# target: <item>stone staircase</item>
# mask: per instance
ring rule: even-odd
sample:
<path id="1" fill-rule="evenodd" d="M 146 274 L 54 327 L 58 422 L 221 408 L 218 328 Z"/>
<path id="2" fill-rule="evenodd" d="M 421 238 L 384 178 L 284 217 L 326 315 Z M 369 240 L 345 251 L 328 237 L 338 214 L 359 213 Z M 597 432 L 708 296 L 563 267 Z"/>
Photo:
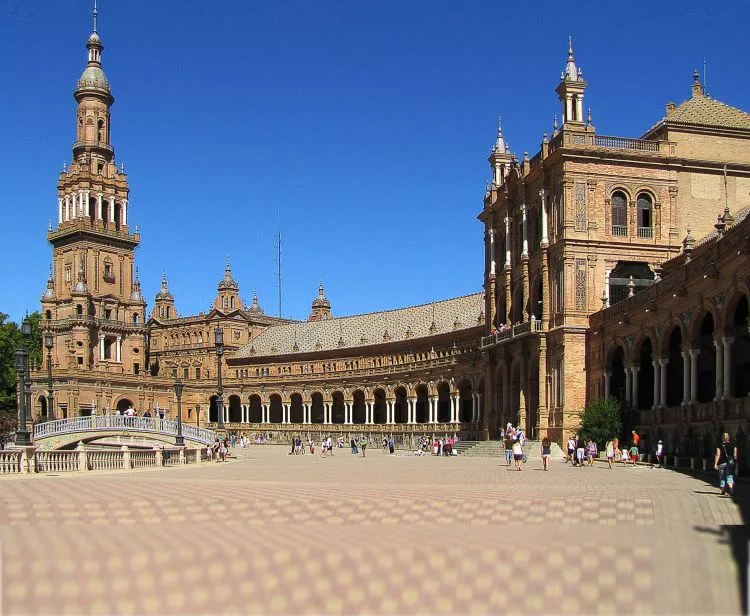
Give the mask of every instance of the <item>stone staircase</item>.
<path id="1" fill-rule="evenodd" d="M 460 456 L 474 457 L 505 457 L 505 449 L 502 441 L 459 441 L 454 447 Z M 524 453 L 531 459 L 541 459 L 541 443 L 538 441 L 526 440 L 524 448 Z M 561 449 L 556 443 L 552 443 L 551 448 L 551 457 L 554 459 L 559 459 L 564 455 Z"/>

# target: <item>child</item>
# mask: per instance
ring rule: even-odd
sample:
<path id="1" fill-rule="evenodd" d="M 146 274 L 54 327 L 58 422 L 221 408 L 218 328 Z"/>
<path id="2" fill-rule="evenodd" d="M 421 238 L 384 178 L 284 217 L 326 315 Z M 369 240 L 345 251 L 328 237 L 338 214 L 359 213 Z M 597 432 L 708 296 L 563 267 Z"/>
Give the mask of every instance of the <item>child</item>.
<path id="1" fill-rule="evenodd" d="M 622 461 L 625 465 L 626 464 L 631 461 L 630 460 L 629 453 L 628 451 L 624 446 L 621 452 L 622 460 Z"/>
<path id="2" fill-rule="evenodd" d="M 637 465 L 639 458 L 639 449 L 638 447 L 634 442 L 630 449 L 630 457 L 634 465 Z"/>

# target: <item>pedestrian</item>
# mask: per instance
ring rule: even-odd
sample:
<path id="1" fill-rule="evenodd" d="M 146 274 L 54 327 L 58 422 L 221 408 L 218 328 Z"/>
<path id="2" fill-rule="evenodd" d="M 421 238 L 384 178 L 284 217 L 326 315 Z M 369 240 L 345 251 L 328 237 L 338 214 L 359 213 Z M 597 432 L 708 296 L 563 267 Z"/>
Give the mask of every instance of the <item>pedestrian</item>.
<path id="1" fill-rule="evenodd" d="M 608 465 L 611 470 L 612 468 L 612 463 L 614 459 L 615 453 L 614 440 L 609 440 L 606 444 L 605 449 L 605 453 Z"/>
<path id="2" fill-rule="evenodd" d="M 321 458 L 325 458 L 326 456 L 327 447 L 327 443 L 325 439 L 321 439 Z"/>
<path id="3" fill-rule="evenodd" d="M 329 436 L 326 442 L 327 452 L 329 455 L 333 456 L 333 441 L 331 436 L 329 434 Z"/>
<path id="4" fill-rule="evenodd" d="M 513 442 L 510 431 L 509 429 L 505 434 L 504 441 L 506 464 L 508 466 L 512 465 L 511 464 L 513 454 L 512 452 Z"/>
<path id="5" fill-rule="evenodd" d="M 584 442 L 582 438 L 577 439 L 576 458 L 577 465 L 580 467 L 584 467 L 585 451 Z"/>
<path id="6" fill-rule="evenodd" d="M 715 468 L 719 473 L 719 483 L 721 495 L 725 495 L 728 489 L 730 497 L 734 495 L 734 479 L 737 473 L 738 461 L 738 452 L 737 447 L 732 444 L 731 439 L 728 433 L 723 433 L 722 444 L 716 449 L 715 460 Z"/>
<path id="7" fill-rule="evenodd" d="M 640 437 L 636 431 L 632 429 L 632 442 L 631 451 L 633 445 L 637 450 L 636 454 L 638 454 L 640 446 Z M 636 455 L 636 462 L 638 458 L 638 455 Z"/>
<path id="8" fill-rule="evenodd" d="M 358 452 L 358 450 L 356 440 L 354 437 L 351 437 L 350 442 L 351 450 L 351 454 L 355 456 Z"/>
<path id="9" fill-rule="evenodd" d="M 395 446 L 394 441 L 392 436 L 391 436 L 388 441 L 389 452 L 390 454 L 394 454 Z"/>
<path id="10" fill-rule="evenodd" d="M 368 443 L 367 440 L 366 436 L 362 436 L 360 440 L 360 447 L 362 451 L 363 458 L 367 457 L 366 456 L 366 447 Z"/>
<path id="11" fill-rule="evenodd" d="M 567 447 L 567 456 L 566 461 L 570 461 L 575 467 L 576 438 L 575 435 L 571 435 L 568 440 Z"/>
<path id="12" fill-rule="evenodd" d="M 664 452 L 664 448 L 663 441 L 659 439 L 656 449 L 656 455 L 657 463 L 659 467 L 663 467 Z"/>
<path id="13" fill-rule="evenodd" d="M 549 469 L 549 461 L 551 453 L 551 443 L 549 438 L 546 435 L 542 440 L 541 447 L 542 445 L 542 455 L 543 469 L 548 472 Z"/>
<path id="14" fill-rule="evenodd" d="M 630 457 L 634 465 L 637 465 L 639 460 L 639 450 L 638 446 L 634 441 L 630 449 Z"/>
<path id="15" fill-rule="evenodd" d="M 587 454 L 588 458 L 589 466 L 594 466 L 594 461 L 598 454 L 598 447 L 596 443 L 590 438 L 587 447 Z"/>
<path id="16" fill-rule="evenodd" d="M 523 459 L 523 451 L 522 446 L 519 440 L 514 440 L 512 447 L 513 458 L 515 462 L 516 469 L 521 472 L 521 462 Z"/>

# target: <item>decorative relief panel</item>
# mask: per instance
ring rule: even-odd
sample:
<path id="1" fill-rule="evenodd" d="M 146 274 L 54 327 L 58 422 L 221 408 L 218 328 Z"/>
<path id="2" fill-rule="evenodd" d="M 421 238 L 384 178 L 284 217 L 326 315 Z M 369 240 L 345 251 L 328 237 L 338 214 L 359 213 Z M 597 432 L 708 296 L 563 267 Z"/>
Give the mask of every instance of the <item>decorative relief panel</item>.
<path id="1" fill-rule="evenodd" d="M 576 310 L 586 310 L 587 303 L 586 292 L 586 271 L 587 263 L 586 259 L 576 259 L 575 264 L 575 294 Z"/>
<path id="2" fill-rule="evenodd" d="M 580 231 L 585 231 L 587 227 L 586 222 L 586 184 L 582 182 L 577 182 L 575 185 L 575 230 Z"/>

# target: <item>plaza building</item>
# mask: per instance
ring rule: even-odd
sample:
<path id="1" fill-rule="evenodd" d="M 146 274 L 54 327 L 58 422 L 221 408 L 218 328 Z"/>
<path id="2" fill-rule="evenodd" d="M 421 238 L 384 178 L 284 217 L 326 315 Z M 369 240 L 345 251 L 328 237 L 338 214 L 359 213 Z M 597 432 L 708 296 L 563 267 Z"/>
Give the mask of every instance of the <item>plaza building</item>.
<path id="1" fill-rule="evenodd" d="M 591 315 L 650 287 L 662 274 L 663 264 L 680 253 L 687 228 L 698 238 L 708 234 L 727 201 L 747 205 L 750 188 L 750 115 L 707 96 L 696 72 L 688 99 L 678 105 L 668 101 L 665 114 L 638 139 L 598 134 L 583 101 L 588 85 L 569 45 L 567 62 L 556 89 L 561 106 L 560 124 L 555 116 L 551 134 L 543 133 L 538 152 L 519 158 L 508 149 L 500 126 L 489 160 L 493 174 L 479 218 L 485 225 L 486 331 L 480 346 L 485 360 L 486 425 L 491 436 L 506 422 L 520 423 L 531 434 L 547 434 L 559 442 L 577 426 L 579 412 L 597 391 L 589 385 L 601 381 L 601 371 L 592 373 L 592 350 L 589 323 Z"/>
<path id="2" fill-rule="evenodd" d="M 77 103 L 72 161 L 58 176 L 58 224 L 48 232 L 53 264 L 41 304 L 43 330 L 53 333 L 54 344 L 43 365 L 32 371 L 32 413 L 35 420 L 117 412 L 133 405 L 139 412 L 165 410 L 172 418 L 176 413 L 175 380 L 183 381 L 183 422 L 250 434 L 316 432 L 390 434 L 460 433 L 463 438 L 495 438 L 507 421 L 522 425 L 529 435 L 561 441 L 578 425 L 577 413 L 589 399 L 609 392 L 634 401 L 632 361 L 642 353 L 644 336 L 616 351 L 610 316 L 626 306 L 632 323 L 653 318 L 641 300 L 666 287 L 667 275 L 685 255 L 683 242 L 688 226 L 697 238 L 713 232 L 717 212 L 731 202 L 739 212 L 750 189 L 750 116 L 706 95 L 696 74 L 690 98 L 681 104 L 667 103 L 666 114 L 638 139 L 598 135 L 583 102 L 588 85 L 570 50 L 557 90 L 563 111 L 535 155 L 518 157 L 508 149 L 501 127 L 489 158 L 493 176 L 478 217 L 485 229 L 484 292 L 420 305 L 336 318 L 321 281 L 306 322 L 266 316 L 256 295 L 246 304 L 228 261 L 211 308 L 196 315 L 182 315 L 165 275 L 149 315 L 135 264 L 135 250 L 141 240 L 137 227 L 130 229 L 128 176 L 117 164 L 109 127 L 114 98 L 102 67 L 103 45 L 95 23 L 87 44 L 88 62 L 73 94 Z M 712 307 L 713 333 L 743 318 L 740 286 L 728 284 L 738 265 L 728 255 L 709 263 L 719 274 L 687 285 L 678 305 L 697 319 L 707 311 L 704 290 L 726 280 L 726 306 L 733 305 L 731 317 Z M 727 210 L 722 216 L 727 232 L 696 247 L 688 271 L 714 246 L 724 246 L 744 228 Z M 654 427 L 663 420 L 656 410 L 652 415 L 631 415 L 634 425 Z M 685 323 L 684 340 L 698 341 L 704 329 Z M 649 337 L 655 357 L 662 358 L 663 335 Z M 54 404 L 50 410 L 48 369 L 52 367 Z M 722 338 L 715 350 L 716 358 L 732 346 Z M 741 334 L 733 350 L 745 358 Z M 709 362 L 710 352 L 700 352 L 698 364 Z M 630 374 L 629 389 L 617 385 Z M 216 353 L 219 332 L 224 353 Z M 651 370 L 643 363 L 639 379 Z M 650 389 L 644 381 L 638 395 Z"/>

